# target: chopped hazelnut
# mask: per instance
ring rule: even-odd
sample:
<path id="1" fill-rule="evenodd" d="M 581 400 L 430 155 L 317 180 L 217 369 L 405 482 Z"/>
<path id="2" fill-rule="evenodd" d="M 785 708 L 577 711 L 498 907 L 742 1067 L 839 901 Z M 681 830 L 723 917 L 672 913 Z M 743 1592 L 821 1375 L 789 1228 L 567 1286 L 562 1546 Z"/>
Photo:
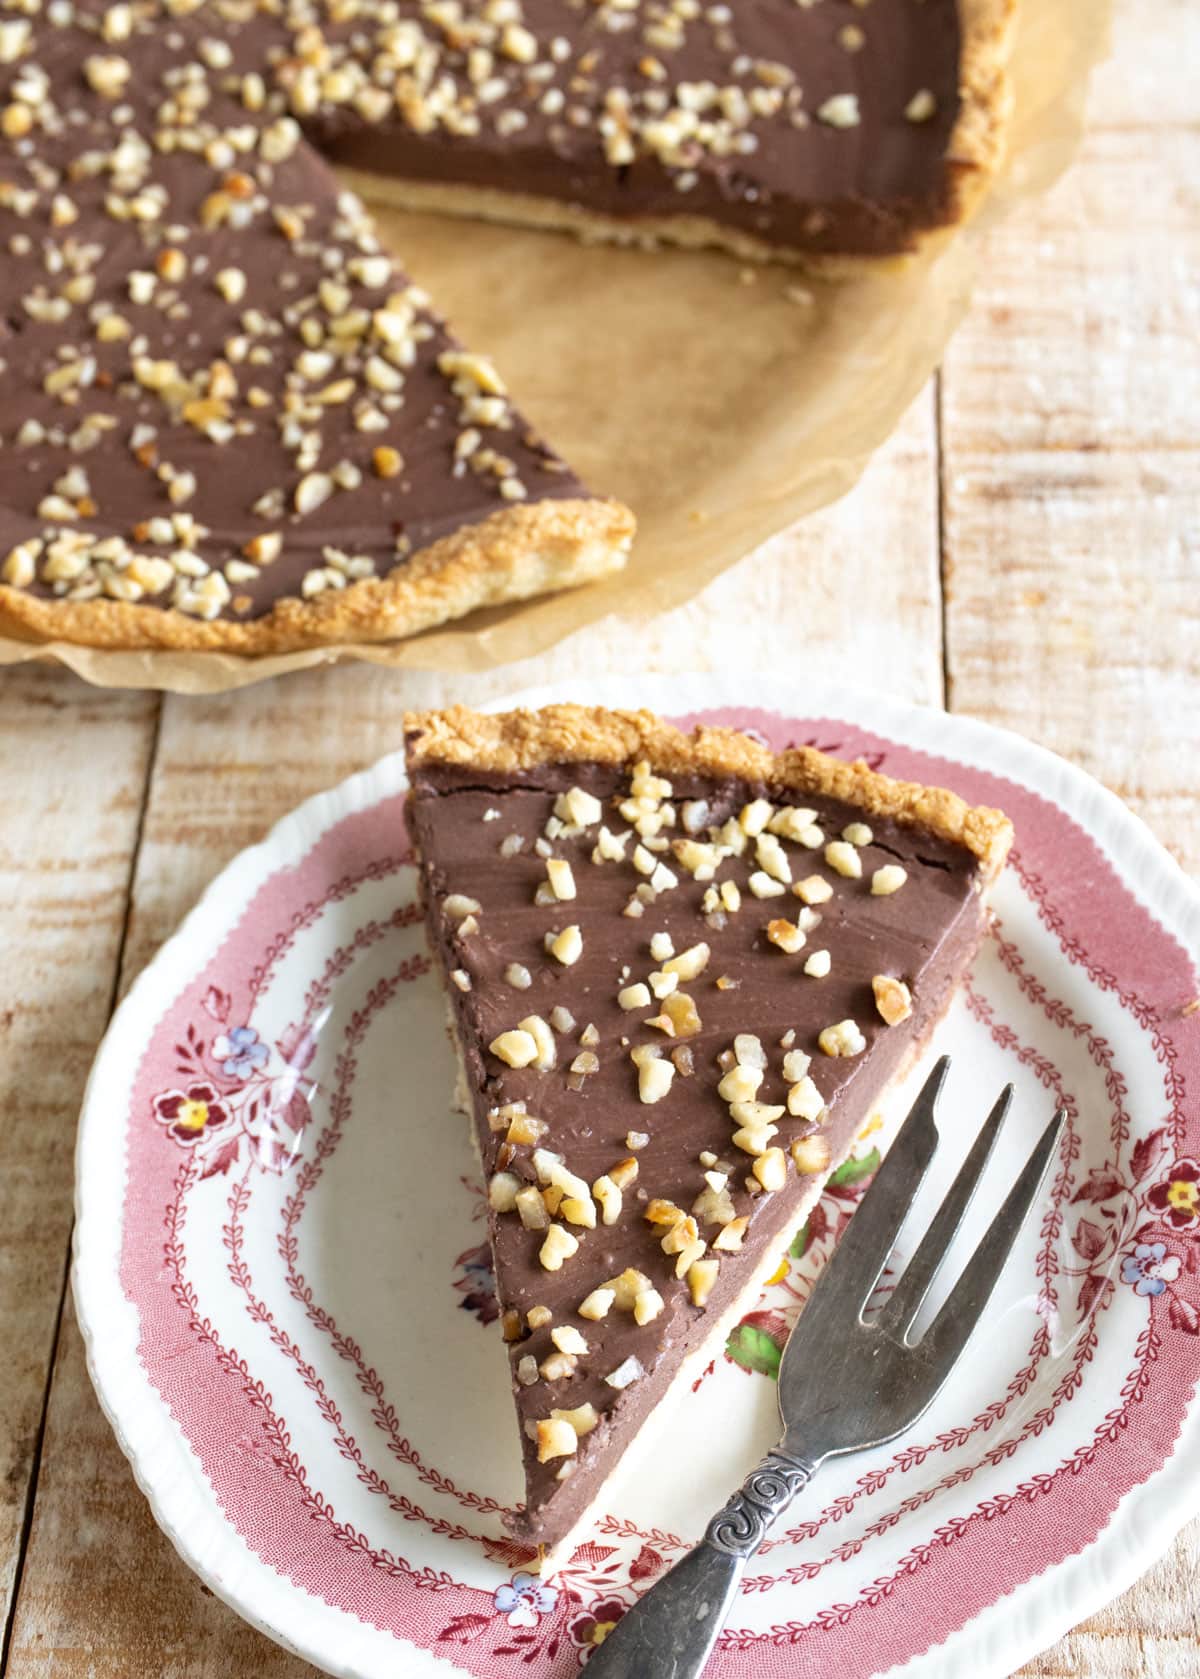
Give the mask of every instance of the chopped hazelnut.
<path id="1" fill-rule="evenodd" d="M 862 863 L 858 852 L 853 845 L 844 840 L 830 841 L 825 847 L 824 854 L 827 864 L 839 874 L 848 878 L 860 878 L 862 873 Z"/>
<path id="2" fill-rule="evenodd" d="M 771 819 L 774 807 L 765 798 L 759 798 L 744 806 L 739 814 L 738 822 L 744 834 L 751 838 L 762 833 Z"/>
<path id="3" fill-rule="evenodd" d="M 856 1022 L 851 1019 L 847 1019 L 825 1028 L 819 1035 L 818 1044 L 824 1054 L 833 1058 L 850 1058 L 862 1053 L 867 1047 L 866 1040 Z"/>
<path id="4" fill-rule="evenodd" d="M 877 896 L 889 896 L 900 890 L 908 878 L 906 870 L 898 864 L 888 864 L 877 869 L 872 876 L 870 886 L 871 894 Z"/>
<path id="5" fill-rule="evenodd" d="M 871 982 L 878 1012 L 883 1020 L 890 1026 L 901 1023 L 912 1015 L 912 999 L 909 987 L 899 979 L 884 975 L 876 975 Z"/>
<path id="6" fill-rule="evenodd" d="M 791 1144 L 790 1153 L 797 1172 L 801 1174 L 812 1174 L 826 1170 L 831 1161 L 831 1151 L 827 1137 L 820 1132 L 809 1136 L 795 1139 Z"/>
<path id="7" fill-rule="evenodd" d="M 550 945 L 551 954 L 563 965 L 570 966 L 578 961 L 583 951 L 583 941 L 580 927 L 573 923 L 561 931 Z"/>
<path id="8" fill-rule="evenodd" d="M 787 1163 L 783 1150 L 778 1147 L 772 1147 L 767 1149 L 755 1159 L 752 1170 L 765 1191 L 777 1191 L 785 1186 L 787 1172 Z"/>
<path id="9" fill-rule="evenodd" d="M 650 1140 L 649 1134 L 643 1132 L 630 1130 L 625 1137 L 625 1146 L 632 1151 L 637 1151 L 646 1147 Z"/>
<path id="10" fill-rule="evenodd" d="M 530 1353 L 522 1356 L 518 1362 L 516 1373 L 519 1384 L 528 1387 L 536 1384 L 539 1378 L 537 1360 Z"/>
<path id="11" fill-rule="evenodd" d="M 650 1280 L 641 1272 L 632 1268 L 627 1268 L 619 1277 L 610 1280 L 606 1286 L 614 1291 L 615 1305 L 621 1310 L 632 1311 L 637 1296 L 651 1288 Z"/>
<path id="12" fill-rule="evenodd" d="M 638 1087 L 639 1098 L 643 1104 L 654 1104 L 664 1098 L 670 1090 L 675 1073 L 675 1068 L 672 1062 L 659 1059 L 645 1059 L 639 1067 Z"/>
<path id="13" fill-rule="evenodd" d="M 774 834 L 764 833 L 759 835 L 756 844 L 756 859 L 762 869 L 772 878 L 783 883 L 790 883 L 792 878 L 790 865 L 780 840 Z"/>
<path id="14" fill-rule="evenodd" d="M 564 859 L 550 857 L 546 863 L 547 876 L 553 896 L 560 901 L 573 900 L 576 896 L 576 887 L 570 863 Z"/>
<path id="15" fill-rule="evenodd" d="M 697 1034 L 702 1028 L 701 1018 L 692 997 L 688 993 L 676 992 L 667 996 L 662 1006 L 662 1014 L 670 1024 L 673 1035 L 678 1038 L 685 1038 Z"/>
<path id="16" fill-rule="evenodd" d="M 698 1259 L 691 1264 L 686 1274 L 686 1278 L 691 1295 L 692 1303 L 699 1308 L 705 1306 L 718 1278 L 719 1270 L 719 1261 L 712 1259 Z"/>
<path id="17" fill-rule="evenodd" d="M 539 1051 L 537 1042 L 527 1030 L 515 1029 L 499 1034 L 489 1045 L 490 1052 L 511 1067 L 521 1068 L 531 1065 L 537 1060 Z"/>
<path id="18" fill-rule="evenodd" d="M 650 1287 L 637 1294 L 633 1303 L 633 1312 L 635 1320 L 639 1326 L 644 1326 L 658 1317 L 664 1309 L 665 1304 L 661 1295 L 654 1288 Z"/>
<path id="19" fill-rule="evenodd" d="M 863 847 L 871 844 L 873 839 L 873 833 L 870 827 L 861 821 L 857 821 L 847 825 L 843 830 L 842 839 L 856 847 Z"/>
<path id="20" fill-rule="evenodd" d="M 509 964 L 504 971 L 504 979 L 513 988 L 522 990 L 527 989 L 532 985 L 532 976 L 528 968 L 523 965 L 514 962 Z"/>
<path id="21" fill-rule="evenodd" d="M 749 1222 L 748 1217 L 740 1216 L 727 1223 L 712 1241 L 714 1251 L 730 1252 L 740 1250 Z"/>
<path id="22" fill-rule="evenodd" d="M 534 1043 L 536 1052 L 533 1064 L 537 1070 L 543 1071 L 552 1069 L 556 1065 L 557 1053 L 553 1032 L 548 1023 L 541 1016 L 531 1015 L 518 1022 L 517 1031 L 527 1034 Z"/>
<path id="23" fill-rule="evenodd" d="M 606 1317 L 616 1297 L 614 1289 L 607 1287 L 598 1287 L 590 1292 L 578 1308 L 579 1315 L 593 1321 L 599 1321 Z"/>
<path id="24" fill-rule="evenodd" d="M 541 1193 L 535 1186 L 529 1185 L 518 1193 L 514 1199 L 514 1205 L 525 1229 L 538 1231 L 546 1230 L 550 1222 Z"/>
<path id="25" fill-rule="evenodd" d="M 592 1192 L 601 1209 L 601 1217 L 604 1225 L 610 1226 L 616 1223 L 620 1215 L 623 1199 L 621 1191 L 610 1175 L 604 1174 L 597 1178 L 592 1187 Z"/>
<path id="26" fill-rule="evenodd" d="M 793 893 L 807 905 L 816 905 L 827 901 L 833 896 L 833 886 L 822 876 L 814 874 L 796 884 L 793 888 Z"/>
<path id="27" fill-rule="evenodd" d="M 777 1127 L 772 1125 L 757 1127 L 741 1127 L 733 1133 L 732 1143 L 744 1152 L 753 1156 L 762 1156 L 771 1145 L 771 1138 L 777 1134 Z"/>
<path id="28" fill-rule="evenodd" d="M 787 1101 L 788 1112 L 793 1116 L 812 1121 L 819 1119 L 824 1109 L 824 1102 L 812 1078 L 805 1076 L 789 1089 Z"/>
<path id="29" fill-rule="evenodd" d="M 556 1458 L 573 1455 L 578 1450 L 578 1437 L 572 1425 L 560 1417 L 553 1417 L 537 1422 L 538 1461 L 543 1464 Z"/>
<path id="30" fill-rule="evenodd" d="M 781 896 L 786 892 L 786 886 L 781 882 L 775 879 L 762 870 L 757 870 L 750 875 L 748 882 L 749 889 L 753 896 L 761 900 Z"/>
<path id="31" fill-rule="evenodd" d="M 558 1271 L 566 1259 L 572 1257 L 578 1250 L 579 1244 L 578 1239 L 560 1225 L 551 1224 L 539 1252 L 539 1260 L 543 1267 L 550 1271 Z"/>
<path id="32" fill-rule="evenodd" d="M 573 1409 L 556 1408 L 551 1411 L 551 1418 L 564 1421 L 570 1425 L 578 1437 L 582 1437 L 594 1430 L 599 1421 L 599 1415 L 590 1401 Z"/>
<path id="33" fill-rule="evenodd" d="M 517 1195 L 522 1187 L 521 1180 L 512 1174 L 505 1172 L 497 1172 L 490 1180 L 488 1193 L 489 1205 L 495 1212 L 504 1213 L 515 1210 Z"/>
<path id="34" fill-rule="evenodd" d="M 663 971 L 677 976 L 680 981 L 687 982 L 698 978 L 707 965 L 711 954 L 709 944 L 701 942 L 691 947 L 678 955 L 672 957 L 663 963 Z"/>
<path id="35" fill-rule="evenodd" d="M 822 978 L 827 977 L 831 970 L 831 956 L 828 949 L 820 949 L 812 952 L 808 957 L 804 965 L 804 971 L 806 975 L 816 978 Z"/>
<path id="36" fill-rule="evenodd" d="M 604 1379 L 607 1384 L 620 1392 L 644 1375 L 644 1368 L 635 1356 L 630 1355 Z"/>
<path id="37" fill-rule="evenodd" d="M 718 1093 L 726 1102 L 737 1102 L 753 1100 L 763 1080 L 763 1073 L 760 1068 L 738 1064 L 728 1071 L 718 1085 Z"/>
<path id="38" fill-rule="evenodd" d="M 559 796 L 556 801 L 555 812 L 560 818 L 577 827 L 588 827 L 598 822 L 603 812 L 603 807 L 599 799 L 582 788 L 575 786 Z"/>
<path id="39" fill-rule="evenodd" d="M 786 1083 L 791 1084 L 797 1083 L 808 1073 L 811 1063 L 811 1058 L 800 1050 L 788 1049 L 783 1060 L 783 1076 Z"/>
<path id="40" fill-rule="evenodd" d="M 529 1328 L 535 1330 L 545 1326 L 552 1321 L 552 1313 L 548 1307 L 539 1304 L 529 1308 L 526 1315 Z"/>
<path id="41" fill-rule="evenodd" d="M 559 1351 L 574 1356 L 584 1356 L 588 1351 L 588 1344 L 580 1332 L 571 1325 L 558 1325 L 550 1331 L 552 1341 Z"/>
<path id="42" fill-rule="evenodd" d="M 643 982 L 637 982 L 621 989 L 617 995 L 617 1002 L 619 1007 L 626 1012 L 649 1007 L 651 1002 L 651 996 L 648 988 Z"/>
<path id="43" fill-rule="evenodd" d="M 787 954 L 796 954 L 806 945 L 806 935 L 796 924 L 784 918 L 776 918 L 769 923 L 766 930 L 768 940 Z"/>

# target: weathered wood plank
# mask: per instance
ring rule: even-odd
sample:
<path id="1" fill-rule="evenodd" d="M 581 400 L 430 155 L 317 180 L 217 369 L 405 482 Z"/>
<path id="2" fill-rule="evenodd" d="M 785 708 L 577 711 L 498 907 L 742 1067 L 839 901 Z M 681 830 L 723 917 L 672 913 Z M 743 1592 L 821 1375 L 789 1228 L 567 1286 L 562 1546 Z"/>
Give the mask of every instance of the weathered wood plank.
<path id="1" fill-rule="evenodd" d="M 1138 64 L 1144 38 L 1159 39 L 1127 6 L 1116 59 L 1102 74 L 1094 102 L 1097 118 L 1077 166 L 1050 196 L 990 238 L 974 309 L 948 354 L 943 380 L 945 561 L 950 699 L 954 706 L 1014 727 L 1094 772 L 1133 806 L 1188 869 L 1200 871 L 1195 768 L 1200 759 L 1200 438 L 1195 395 L 1200 388 L 1200 217 L 1197 213 L 1200 135 L 1194 128 L 1150 126 L 1157 111 L 1177 108 L 1172 88 L 1193 87 L 1186 67 L 1200 56 L 1200 13 L 1180 6 L 1170 12 L 1174 61 L 1155 48 L 1162 81 L 1161 104 L 1148 98 Z"/>
<path id="2" fill-rule="evenodd" d="M 5 954 L 0 983 L 0 1323 L 4 1324 L 4 1352 L 0 1364 L 0 1617 L 6 1620 L 19 1560 L 57 1325 L 71 1217 L 71 1157 L 79 1103 L 90 1060 L 111 1002 L 157 707 L 154 697 L 95 693 L 62 672 L 29 668 L 7 674 L 0 686 L 0 786 L 0 949 Z"/>
<path id="3" fill-rule="evenodd" d="M 1200 433 L 1196 415 L 1200 382 L 1200 219 L 1197 215 L 1200 137 L 1195 128 L 1195 65 L 1200 59 L 1200 12 L 1178 0 L 1148 15 L 1130 0 L 1119 6 L 1113 58 L 1096 79 L 1088 137 L 1077 165 L 1051 195 L 990 236 L 973 312 L 951 346 L 941 383 L 949 703 L 1036 738 L 1091 771 L 1126 799 L 1189 870 L 1200 873 L 1200 707 Z M 1022 1670 L 1029 1679 L 1182 1679 L 1200 1664 L 1200 1626 L 1195 1587 L 1200 1561 L 1200 1526 L 1193 1525 L 1136 1587 Z"/>
<path id="4" fill-rule="evenodd" d="M 125 950 L 124 984 L 141 968 L 221 864 L 299 801 L 400 745 L 403 706 L 460 698 L 474 702 L 556 676 L 632 668 L 629 626 L 612 621 L 581 633 L 546 658 L 465 681 L 357 667 L 318 671 L 221 698 L 165 701 Z M 847 647 L 853 647 L 861 679 L 882 681 L 907 698 L 938 701 L 941 682 L 935 441 L 931 392 L 927 390 L 851 497 L 739 567 L 695 602 L 639 631 L 636 668 L 689 670 L 716 663 L 745 670 L 748 699 L 761 668 L 844 677 Z M 222 1679 L 230 1672 L 294 1679 L 313 1670 L 273 1648 L 200 1588 L 158 1531 L 89 1389 L 80 1340 L 72 1320 L 62 1339 L 49 1406 L 44 1463 L 15 1623 L 9 1679 Z"/>

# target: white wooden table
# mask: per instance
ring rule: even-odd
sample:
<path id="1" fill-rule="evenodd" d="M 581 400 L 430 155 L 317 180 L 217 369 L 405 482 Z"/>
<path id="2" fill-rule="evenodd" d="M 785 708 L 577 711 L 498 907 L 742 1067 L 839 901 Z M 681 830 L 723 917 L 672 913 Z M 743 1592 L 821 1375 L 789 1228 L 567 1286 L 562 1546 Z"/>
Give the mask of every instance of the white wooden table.
<path id="1" fill-rule="evenodd" d="M 1013 727 L 1083 765 L 1128 801 L 1191 872 L 1200 874 L 1200 134 L 1200 10 L 1192 0 L 1121 0 L 1114 60 L 1098 76 L 1087 143 L 1069 179 L 992 236 L 974 310 L 935 378 L 851 496 L 747 560 L 689 606 L 646 626 L 637 643 L 637 666 L 657 671 L 720 665 L 746 671 L 776 668 L 872 685 L 904 698 L 965 711 Z M 456 682 L 360 667 L 321 671 L 208 700 L 95 692 L 60 671 L 23 666 L 0 677 L 0 1204 L 0 1606 L 6 1618 L 2 1671 L 13 1679 L 213 1679 L 230 1674 L 299 1679 L 313 1671 L 242 1624 L 188 1572 L 156 1529 L 92 1394 L 66 1289 L 74 1125 L 88 1063 L 116 999 L 223 863 L 300 800 L 398 746 L 404 705 L 482 700 L 546 678 L 632 667 L 628 628 L 600 623 L 539 661 Z M 1200 1672 L 1199 1523 L 1135 1589 L 1023 1670 L 1046 1679 L 1182 1679 Z"/>

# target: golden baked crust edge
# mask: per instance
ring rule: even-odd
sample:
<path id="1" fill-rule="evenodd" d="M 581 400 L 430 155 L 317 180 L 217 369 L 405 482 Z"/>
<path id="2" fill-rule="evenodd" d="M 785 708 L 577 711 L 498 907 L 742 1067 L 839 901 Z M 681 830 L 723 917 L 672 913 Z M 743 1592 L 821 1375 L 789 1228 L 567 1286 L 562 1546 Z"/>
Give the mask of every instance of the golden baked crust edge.
<path id="1" fill-rule="evenodd" d="M 1014 836 L 1010 819 L 995 808 L 971 805 L 947 789 L 898 780 L 878 773 L 861 761 L 846 762 L 809 747 L 795 747 L 778 754 L 738 730 L 702 726 L 689 735 L 647 710 L 623 711 L 567 704 L 485 715 L 460 706 L 438 711 L 405 713 L 404 722 L 409 772 L 434 764 L 509 774 L 543 765 L 579 762 L 621 764 L 648 759 L 654 769 L 668 775 L 688 773 L 735 776 L 813 795 L 833 797 L 905 826 L 921 828 L 969 851 L 979 861 L 984 885 L 1002 870 Z"/>
<path id="2" fill-rule="evenodd" d="M 619 502 L 591 498 L 545 501 L 504 508 L 427 546 L 382 578 L 368 578 L 308 600 L 285 596 L 261 619 L 246 622 L 194 619 L 177 610 L 100 598 L 78 601 L 43 598 L 0 584 L 0 632 L 28 641 L 63 641 L 96 648 L 131 650 L 210 651 L 253 655 L 294 651 L 327 645 L 376 642 L 411 636 L 477 610 L 587 583 L 623 568 L 635 529 L 634 515 Z"/>

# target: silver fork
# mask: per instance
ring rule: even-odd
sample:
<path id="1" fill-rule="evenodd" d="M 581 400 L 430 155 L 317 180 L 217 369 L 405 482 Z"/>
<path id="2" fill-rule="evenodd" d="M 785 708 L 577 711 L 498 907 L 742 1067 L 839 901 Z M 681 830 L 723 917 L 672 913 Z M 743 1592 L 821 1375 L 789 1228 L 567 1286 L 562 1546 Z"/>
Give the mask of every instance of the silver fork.
<path id="1" fill-rule="evenodd" d="M 1061 1109 L 1049 1123 L 948 1298 L 918 1341 L 910 1341 L 913 1325 L 973 1197 L 1011 1103 L 1011 1084 L 1000 1095 L 908 1265 L 878 1313 L 863 1319 L 916 1191 L 930 1166 L 939 1141 L 933 1112 L 950 1062 L 944 1057 L 936 1064 L 789 1338 L 777 1377 L 784 1437 L 708 1525 L 704 1539 L 633 1605 L 588 1664 L 589 1679 L 697 1679 L 704 1669 L 749 1561 L 773 1524 L 828 1459 L 885 1444 L 911 1427 L 925 1412 L 945 1383 L 983 1312 L 1020 1228 L 1035 1201 L 1066 1117 Z"/>

